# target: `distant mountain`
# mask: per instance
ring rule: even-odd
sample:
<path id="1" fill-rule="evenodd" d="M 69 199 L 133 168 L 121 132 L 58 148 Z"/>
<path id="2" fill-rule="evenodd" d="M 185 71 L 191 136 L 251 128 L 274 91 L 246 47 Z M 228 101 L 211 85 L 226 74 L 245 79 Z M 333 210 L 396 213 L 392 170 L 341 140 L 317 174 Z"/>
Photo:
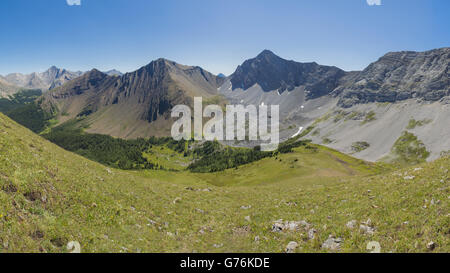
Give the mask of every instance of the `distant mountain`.
<path id="1" fill-rule="evenodd" d="M 226 75 L 222 74 L 224 73 L 219 73 L 217 76 L 217 77 L 222 78 L 226 78 Z"/>
<path id="2" fill-rule="evenodd" d="M 104 73 L 110 76 L 122 76 L 123 74 L 123 73 L 115 69 L 110 70 L 105 72 Z"/>
<path id="3" fill-rule="evenodd" d="M 52 66 L 44 72 L 40 73 L 35 72 L 30 74 L 26 74 L 14 73 L 4 76 L 4 78 L 9 84 L 24 88 L 33 89 L 39 89 L 46 90 L 55 88 L 62 85 L 67 82 L 82 75 L 84 72 L 74 72 Z"/>
<path id="4" fill-rule="evenodd" d="M 45 94 L 43 98 L 42 105 L 57 112 L 59 121 L 63 122 L 72 119 L 80 120 L 89 127 L 88 132 L 102 133 L 124 138 L 139 137 L 154 135 L 165 136 L 170 135 L 170 109 L 177 104 L 193 105 L 193 96 L 201 96 L 206 100 L 218 95 L 217 89 L 224 80 L 199 67 L 186 66 L 164 59 L 159 59 L 133 72 L 124 74 L 120 77 L 110 76 L 95 69 Z"/>
<path id="5" fill-rule="evenodd" d="M 0 98 L 5 98 L 18 92 L 21 88 L 17 86 L 15 86 L 7 82 L 4 78 L 0 76 Z"/>

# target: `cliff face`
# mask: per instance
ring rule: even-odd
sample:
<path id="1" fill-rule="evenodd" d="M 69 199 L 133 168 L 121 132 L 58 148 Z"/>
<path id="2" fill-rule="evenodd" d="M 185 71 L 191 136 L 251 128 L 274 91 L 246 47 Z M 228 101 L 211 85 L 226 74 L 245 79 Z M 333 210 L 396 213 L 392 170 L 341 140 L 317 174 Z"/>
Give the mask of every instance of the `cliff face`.
<path id="1" fill-rule="evenodd" d="M 400 101 L 411 98 L 420 98 L 429 101 L 437 101 L 450 94 L 450 48 L 444 48 L 423 52 L 397 52 L 389 53 L 382 57 L 377 61 L 371 64 L 365 69 L 348 81 L 344 81 L 333 93 L 340 97 L 339 105 L 343 107 L 349 107 L 359 103 L 380 102 L 393 102 Z"/>

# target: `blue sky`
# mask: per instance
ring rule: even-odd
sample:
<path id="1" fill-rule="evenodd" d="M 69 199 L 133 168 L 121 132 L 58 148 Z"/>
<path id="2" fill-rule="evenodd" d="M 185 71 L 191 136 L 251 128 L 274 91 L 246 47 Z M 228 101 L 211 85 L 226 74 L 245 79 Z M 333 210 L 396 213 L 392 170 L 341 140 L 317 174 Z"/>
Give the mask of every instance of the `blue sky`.
<path id="1" fill-rule="evenodd" d="M 70 5 L 64 0 L 1 0 L 0 5 L 0 75 L 15 72 L 28 73 L 34 71 L 43 71 L 52 65 L 73 70 L 89 70 L 95 67 L 101 70 L 117 69 L 125 72 L 132 71 L 161 56 L 184 64 L 201 66 L 214 73 L 231 74 L 244 60 L 255 56 L 264 49 L 270 49 L 283 58 L 301 61 L 315 61 L 321 64 L 335 65 L 346 70 L 357 70 L 362 69 L 388 51 L 413 50 L 421 51 L 450 45 L 450 0 L 369 0 L 376 5 L 368 5 L 367 0 L 180 0 L 82 0 L 80 5 Z M 80 0 L 68 0 L 75 3 Z"/>

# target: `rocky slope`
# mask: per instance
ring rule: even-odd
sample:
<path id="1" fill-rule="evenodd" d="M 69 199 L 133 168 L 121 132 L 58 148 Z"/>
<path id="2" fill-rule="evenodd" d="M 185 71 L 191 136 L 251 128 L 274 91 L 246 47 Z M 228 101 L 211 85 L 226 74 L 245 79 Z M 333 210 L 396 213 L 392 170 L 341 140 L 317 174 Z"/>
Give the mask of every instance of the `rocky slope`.
<path id="1" fill-rule="evenodd" d="M 119 76 L 110 76 L 97 70 L 93 70 L 61 87 L 55 89 L 45 95 L 43 105 L 53 105 L 58 109 L 58 118 L 60 123 L 75 118 L 89 125 L 88 132 L 108 134 L 115 136 L 128 138 L 155 135 L 170 135 L 171 120 L 169 109 L 178 104 L 193 105 L 193 96 L 201 96 L 205 99 L 211 98 L 217 95 L 217 88 L 223 80 L 199 67 L 186 66 L 164 59 L 159 59 L 135 71 Z"/>

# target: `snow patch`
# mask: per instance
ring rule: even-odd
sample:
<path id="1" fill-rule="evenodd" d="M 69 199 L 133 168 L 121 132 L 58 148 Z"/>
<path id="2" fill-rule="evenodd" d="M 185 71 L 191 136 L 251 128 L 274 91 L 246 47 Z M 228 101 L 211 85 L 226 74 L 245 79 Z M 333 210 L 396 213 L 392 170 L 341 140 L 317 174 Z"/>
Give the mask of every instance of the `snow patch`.
<path id="1" fill-rule="evenodd" d="M 298 132 L 291 136 L 291 138 L 293 138 L 299 135 L 303 129 L 303 127 L 299 127 L 299 128 Z"/>

